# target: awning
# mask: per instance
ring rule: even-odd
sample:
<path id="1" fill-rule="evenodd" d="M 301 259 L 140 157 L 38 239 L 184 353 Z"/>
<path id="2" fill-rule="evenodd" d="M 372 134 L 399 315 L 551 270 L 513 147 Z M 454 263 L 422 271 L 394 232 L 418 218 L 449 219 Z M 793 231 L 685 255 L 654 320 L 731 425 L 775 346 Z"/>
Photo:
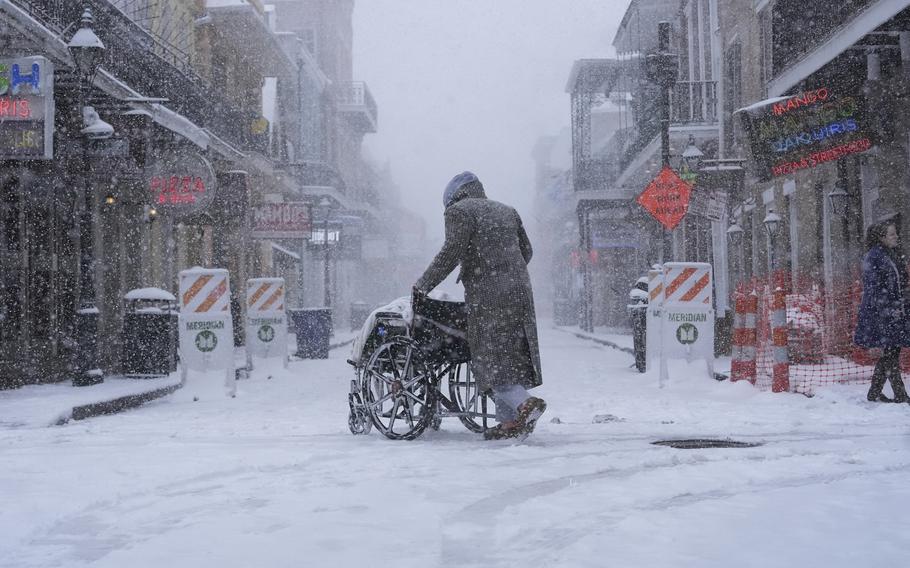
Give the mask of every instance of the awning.
<path id="1" fill-rule="evenodd" d="M 878 0 L 858 14 L 829 39 L 783 71 L 768 83 L 768 94 L 774 96 L 780 96 L 794 88 L 804 79 L 819 70 L 861 39 L 881 26 L 909 6 L 906 0 Z"/>
<path id="2" fill-rule="evenodd" d="M 289 257 L 296 262 L 298 262 L 301 260 L 301 256 L 298 254 L 293 252 L 286 248 L 281 246 L 274 242 L 270 241 L 269 243 L 273 251 L 275 251 L 285 255 Z"/>

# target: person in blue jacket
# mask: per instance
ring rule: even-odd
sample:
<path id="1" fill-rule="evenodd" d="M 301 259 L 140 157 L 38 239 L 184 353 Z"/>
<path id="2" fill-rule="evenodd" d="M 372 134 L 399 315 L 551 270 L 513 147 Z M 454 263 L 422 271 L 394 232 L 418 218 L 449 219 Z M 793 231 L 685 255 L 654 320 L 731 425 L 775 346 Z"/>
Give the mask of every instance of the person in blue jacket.
<path id="1" fill-rule="evenodd" d="M 875 367 L 870 388 L 867 395 L 868 401 L 893 402 L 910 402 L 900 373 L 899 362 L 901 348 L 910 346 L 910 301 L 907 296 L 910 285 L 904 259 L 899 247 L 899 237 L 894 222 L 885 221 L 870 226 L 867 232 L 866 244 L 868 251 L 863 261 L 863 290 L 854 342 L 861 347 L 882 349 L 882 354 Z M 886 380 L 890 380 L 894 396 L 893 400 L 881 394 Z"/>

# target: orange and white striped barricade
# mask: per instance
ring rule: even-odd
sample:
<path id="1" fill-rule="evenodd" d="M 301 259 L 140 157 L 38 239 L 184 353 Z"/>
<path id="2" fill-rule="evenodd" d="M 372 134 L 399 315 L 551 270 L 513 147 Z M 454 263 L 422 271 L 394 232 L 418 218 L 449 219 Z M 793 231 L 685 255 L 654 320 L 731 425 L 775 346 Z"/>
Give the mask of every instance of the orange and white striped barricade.
<path id="1" fill-rule="evenodd" d="M 646 370 L 653 369 L 652 359 L 660 357 L 660 344 L 662 332 L 661 327 L 661 310 L 663 302 L 663 268 L 659 265 L 655 265 L 652 269 L 648 271 L 648 306 L 646 324 Z"/>
<path id="2" fill-rule="evenodd" d="M 179 297 L 180 301 L 179 334 L 180 358 L 185 378 L 187 370 L 201 371 L 222 370 L 225 374 L 225 386 L 232 395 L 235 389 L 234 347 L 233 329 L 230 308 L 230 284 L 228 271 L 223 269 L 204 269 L 199 267 L 180 271 L 179 276 Z"/>
<path id="3" fill-rule="evenodd" d="M 754 385 L 757 377 L 756 368 L 757 344 L 757 319 L 758 295 L 754 290 L 748 291 L 742 289 L 737 291 L 735 302 L 735 308 L 733 338 L 733 355 L 731 363 L 731 381 L 747 380 Z"/>
<path id="4" fill-rule="evenodd" d="M 786 392 L 790 391 L 788 335 L 786 309 L 786 293 L 781 284 L 777 284 L 772 293 L 771 310 L 772 358 L 773 363 L 772 380 L 772 392 Z"/>
<path id="5" fill-rule="evenodd" d="M 248 360 L 253 357 L 264 358 L 282 358 L 286 369 L 288 360 L 287 341 L 287 318 L 285 308 L 285 280 L 281 278 L 256 278 L 247 280 L 246 311 L 246 345 Z"/>
<path id="6" fill-rule="evenodd" d="M 707 263 L 679 262 L 664 263 L 664 278 L 662 366 L 667 359 L 684 358 L 688 361 L 695 359 L 705 360 L 709 376 L 714 379 L 714 346 L 715 314 L 713 306 L 713 291 L 712 266 Z"/>

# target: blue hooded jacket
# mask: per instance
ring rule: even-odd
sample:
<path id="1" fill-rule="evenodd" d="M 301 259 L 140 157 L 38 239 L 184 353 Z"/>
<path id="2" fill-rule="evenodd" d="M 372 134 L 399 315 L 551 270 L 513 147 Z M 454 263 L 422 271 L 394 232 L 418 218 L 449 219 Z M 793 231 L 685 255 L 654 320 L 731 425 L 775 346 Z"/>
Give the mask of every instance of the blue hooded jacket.
<path id="1" fill-rule="evenodd" d="M 910 347 L 910 306 L 908 306 L 908 277 L 904 265 L 881 246 L 873 246 L 863 260 L 863 291 L 854 338 L 855 344 L 867 348 Z"/>

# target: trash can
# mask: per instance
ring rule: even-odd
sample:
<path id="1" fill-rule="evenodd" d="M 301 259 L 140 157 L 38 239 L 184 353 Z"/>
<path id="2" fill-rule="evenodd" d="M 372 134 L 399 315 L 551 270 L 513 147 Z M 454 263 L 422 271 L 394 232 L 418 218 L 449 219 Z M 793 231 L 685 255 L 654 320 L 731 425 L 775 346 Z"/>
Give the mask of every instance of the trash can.
<path id="1" fill-rule="evenodd" d="M 130 291 L 124 297 L 124 317 L 122 333 L 121 369 L 124 375 L 131 376 L 151 377 L 164 376 L 177 370 L 177 350 L 178 318 L 176 298 L 168 292 L 157 288 L 143 288 Z"/>
<path id="2" fill-rule="evenodd" d="M 356 301 L 351 303 L 350 312 L 350 327 L 351 331 L 360 330 L 372 311 L 367 303 L 362 301 Z"/>
<path id="3" fill-rule="evenodd" d="M 328 358 L 329 350 L 329 341 L 332 334 L 332 308 L 298 308 L 288 310 L 292 328 L 296 336 L 297 356 L 301 358 Z"/>
<path id="4" fill-rule="evenodd" d="M 642 373 L 646 371 L 647 364 L 646 341 L 647 319 L 647 314 L 649 295 L 647 289 L 648 283 L 646 278 L 640 278 L 629 294 L 629 301 L 628 308 L 633 337 L 633 346 L 635 361 L 635 366 L 638 371 Z"/>

